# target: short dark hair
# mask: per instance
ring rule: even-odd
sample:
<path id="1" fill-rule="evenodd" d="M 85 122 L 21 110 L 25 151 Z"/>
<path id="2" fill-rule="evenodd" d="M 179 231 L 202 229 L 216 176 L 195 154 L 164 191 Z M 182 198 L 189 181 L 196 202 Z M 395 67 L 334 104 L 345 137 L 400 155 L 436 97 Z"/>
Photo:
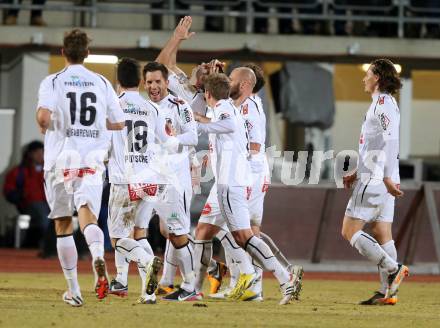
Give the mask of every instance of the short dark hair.
<path id="1" fill-rule="evenodd" d="M 266 82 L 264 76 L 264 72 L 262 68 L 254 63 L 249 63 L 243 66 L 252 69 L 255 75 L 256 79 L 256 83 L 252 91 L 253 93 L 257 93 L 262 89 Z"/>
<path id="2" fill-rule="evenodd" d="M 168 76 L 169 74 L 168 70 L 166 66 L 160 63 L 156 62 L 150 62 L 146 64 L 143 69 L 143 77 L 145 80 L 147 72 L 152 72 L 159 71 L 161 72 L 164 79 L 167 80 L 168 80 Z"/>
<path id="3" fill-rule="evenodd" d="M 138 87 L 141 79 L 140 74 L 140 65 L 138 61 L 132 58 L 122 58 L 119 62 L 117 68 L 117 79 L 122 88 L 131 88 Z"/>
<path id="4" fill-rule="evenodd" d="M 230 90 L 230 80 L 225 74 L 221 73 L 215 73 L 207 76 L 204 80 L 204 85 L 205 91 L 208 91 L 216 100 L 227 99 L 229 98 Z"/>
<path id="5" fill-rule="evenodd" d="M 64 55 L 70 63 L 76 64 L 77 63 L 83 63 L 84 59 L 88 56 L 88 47 L 91 40 L 84 31 L 77 29 L 65 33 L 63 41 L 63 49 Z"/>
<path id="6" fill-rule="evenodd" d="M 401 90 L 402 84 L 399 75 L 393 63 L 388 59 L 377 59 L 371 62 L 371 68 L 372 72 L 379 77 L 378 83 L 379 85 L 379 91 L 384 92 L 391 94 L 395 94 L 400 88 Z"/>

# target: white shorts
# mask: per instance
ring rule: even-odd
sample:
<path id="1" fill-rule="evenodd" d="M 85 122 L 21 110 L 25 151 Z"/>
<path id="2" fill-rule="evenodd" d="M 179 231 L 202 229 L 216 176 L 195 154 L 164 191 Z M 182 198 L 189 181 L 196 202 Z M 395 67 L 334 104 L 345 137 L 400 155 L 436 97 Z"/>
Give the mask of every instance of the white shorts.
<path id="1" fill-rule="evenodd" d="M 143 229 L 148 229 L 149 225 L 150 222 L 153 215 L 154 205 L 154 203 L 145 200 L 141 200 L 136 212 L 135 217 L 135 227 L 137 227 Z"/>
<path id="2" fill-rule="evenodd" d="M 250 187 L 238 186 L 217 185 L 218 196 L 218 200 L 220 207 L 220 209 L 227 223 L 228 228 L 231 232 L 239 230 L 250 229 L 249 201 L 250 191 Z"/>
<path id="3" fill-rule="evenodd" d="M 108 225 L 109 234 L 111 238 L 125 238 L 129 237 L 134 227 L 135 226 L 141 228 L 148 228 L 153 208 L 153 203 L 145 199 L 131 200 L 129 190 L 127 184 L 112 184 L 110 189 L 109 206 L 109 213 L 107 221 Z"/>
<path id="4" fill-rule="evenodd" d="M 393 222 L 395 199 L 395 197 L 388 193 L 383 181 L 371 179 L 368 183 L 364 184 L 359 180 L 355 181 L 353 193 L 346 208 L 345 215 L 353 218 L 360 219 L 367 222 L 377 221 L 386 222 Z"/>
<path id="5" fill-rule="evenodd" d="M 177 236 L 182 235 L 189 234 L 190 230 L 190 209 L 192 194 L 192 190 L 187 188 L 181 193 L 172 185 L 168 185 L 164 195 L 163 199 L 154 204 L 154 208 L 157 214 L 163 222 L 165 222 L 168 229 L 168 233 L 173 234 Z"/>
<path id="6" fill-rule="evenodd" d="M 51 211 L 48 217 L 54 219 L 72 216 L 75 209 L 78 210 L 82 205 L 87 205 L 97 219 L 100 211 L 103 186 L 103 181 L 102 172 L 97 172 L 77 170 L 78 171 L 66 179 L 62 171 L 49 170 L 44 172 L 45 190 L 46 198 Z"/>
<path id="7" fill-rule="evenodd" d="M 253 182 L 252 189 L 249 201 L 249 209 L 251 225 L 254 226 L 261 226 L 263 215 L 263 210 L 264 200 L 266 193 L 268 189 L 269 181 L 265 173 L 261 174 L 253 174 Z"/>
<path id="8" fill-rule="evenodd" d="M 219 227 L 224 230 L 228 231 L 225 219 L 221 213 L 218 201 L 217 185 L 218 184 L 214 183 L 211 189 L 200 217 L 199 222 L 214 225 Z"/>

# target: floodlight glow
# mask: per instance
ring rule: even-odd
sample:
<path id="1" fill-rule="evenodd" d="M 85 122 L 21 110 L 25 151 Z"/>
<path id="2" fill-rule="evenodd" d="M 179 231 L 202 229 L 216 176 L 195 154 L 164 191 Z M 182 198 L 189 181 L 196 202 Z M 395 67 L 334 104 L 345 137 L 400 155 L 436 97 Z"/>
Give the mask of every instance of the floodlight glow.
<path id="1" fill-rule="evenodd" d="M 109 64 L 116 64 L 118 61 L 118 57 L 113 55 L 90 55 L 85 59 L 85 63 L 90 63 Z"/>
<path id="2" fill-rule="evenodd" d="M 397 72 L 398 73 L 400 74 L 402 70 L 402 66 L 398 64 L 394 64 L 394 66 Z M 365 72 L 367 72 L 370 66 L 370 64 L 362 64 L 362 70 Z"/>

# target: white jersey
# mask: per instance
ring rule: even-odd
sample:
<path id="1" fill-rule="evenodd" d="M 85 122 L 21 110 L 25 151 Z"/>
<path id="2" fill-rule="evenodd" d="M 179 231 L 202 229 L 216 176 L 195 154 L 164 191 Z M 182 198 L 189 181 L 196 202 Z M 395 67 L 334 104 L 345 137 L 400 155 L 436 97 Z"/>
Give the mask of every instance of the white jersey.
<path id="1" fill-rule="evenodd" d="M 217 185 L 240 186 L 249 186 L 252 184 L 249 157 L 249 138 L 245 122 L 239 112 L 229 99 L 227 100 L 221 100 L 212 108 L 213 114 L 213 120 L 209 123 L 202 123 L 198 125 L 201 132 L 212 133 L 216 135 L 215 148 L 217 159 L 216 171 L 218 176 Z"/>
<path id="2" fill-rule="evenodd" d="M 257 95 L 252 95 L 246 99 L 240 107 L 240 111 L 246 123 L 249 133 L 249 141 L 252 143 L 256 143 L 260 144 L 260 150 L 258 154 L 252 154 L 250 162 L 253 173 L 267 173 L 268 166 L 265 154 L 266 125 L 266 117 L 262 105 L 261 98 Z"/>
<path id="3" fill-rule="evenodd" d="M 191 107 L 193 111 L 203 115 L 206 113 L 207 109 L 207 107 L 203 92 L 200 91 L 196 93 L 191 101 Z"/>
<path id="4" fill-rule="evenodd" d="M 138 91 L 125 91 L 119 97 L 120 104 L 122 109 L 125 114 L 125 129 L 112 132 L 112 143 L 109 161 L 109 179 L 111 184 L 135 184 L 140 183 L 165 184 L 168 182 L 164 168 L 163 163 L 158 162 L 158 155 L 161 149 L 160 143 L 167 138 L 165 128 L 165 119 L 160 115 L 157 107 L 154 103 L 143 98 Z"/>
<path id="5" fill-rule="evenodd" d="M 197 127 L 191 108 L 186 101 L 185 101 L 170 94 L 157 103 L 160 113 L 164 118 L 166 122 L 172 125 L 176 132 L 176 137 L 179 141 L 179 152 L 176 154 L 170 155 L 169 159 L 172 170 L 175 174 L 177 180 L 183 188 L 191 188 L 191 179 L 189 158 L 190 154 L 190 146 L 196 146 L 198 141 Z"/>
<path id="6" fill-rule="evenodd" d="M 395 99 L 391 95 L 383 93 L 377 93 L 372 96 L 373 100 L 367 112 L 362 126 L 359 144 L 359 154 L 358 177 L 368 183 L 368 179 L 376 179 L 381 180 L 385 177 L 390 177 L 394 183 L 400 183 L 399 168 L 399 139 L 400 113 Z"/>
<path id="7" fill-rule="evenodd" d="M 217 154 L 215 148 L 216 150 L 216 135 L 212 133 L 211 132 L 208 136 L 208 140 L 209 160 L 213 174 L 215 179 L 216 184 L 218 180 L 217 171 L 216 165 L 217 167 Z M 210 118 L 212 123 L 214 120 L 214 113 L 212 109 L 208 107 L 206 113 L 206 117 Z"/>
<path id="8" fill-rule="evenodd" d="M 61 154 L 58 154 L 59 146 L 55 150 L 47 149 L 45 150 L 53 153 L 47 157 L 51 160 L 58 155 L 56 166 L 60 169 L 74 169 L 81 168 L 104 169 L 104 160 L 110 146 L 110 135 L 106 127 L 106 120 L 115 123 L 124 122 L 124 116 L 119 104 L 116 94 L 108 80 L 84 67 L 82 64 L 68 66 L 61 71 L 45 78 L 40 85 L 40 104 L 52 111 L 52 116 L 56 131 L 64 138 Z"/>
<path id="9" fill-rule="evenodd" d="M 176 74 L 170 71 L 169 73 L 168 80 L 169 83 L 168 88 L 174 95 L 179 97 L 186 101 L 186 102 L 191 103 L 191 102 L 195 95 L 196 94 L 195 89 L 190 86 L 188 78 L 183 73 L 179 74 Z"/>

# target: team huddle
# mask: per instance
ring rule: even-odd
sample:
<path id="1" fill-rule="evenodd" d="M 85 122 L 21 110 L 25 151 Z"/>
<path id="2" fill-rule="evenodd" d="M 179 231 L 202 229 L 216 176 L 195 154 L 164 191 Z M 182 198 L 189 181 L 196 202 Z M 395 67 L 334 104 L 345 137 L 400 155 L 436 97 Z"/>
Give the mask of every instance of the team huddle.
<path id="1" fill-rule="evenodd" d="M 78 29 L 65 34 L 62 51 L 67 63 L 65 69 L 44 79 L 40 86 L 36 120 L 45 138 L 45 189 L 56 231 L 58 256 L 68 287 L 62 298 L 69 305 L 81 307 L 84 303 L 77 277 L 77 253 L 73 235 L 72 214 L 77 210 L 79 223 L 92 256 L 96 297 L 101 300 L 109 294 L 124 296 L 128 295 L 128 272 L 130 261 L 137 265 L 141 283 L 140 304 L 155 304 L 158 297 L 165 301 L 196 301 L 208 297 L 240 301 L 263 301 L 263 271 L 270 271 L 279 282 L 281 294 L 279 304 L 283 305 L 299 299 L 302 287 L 303 267 L 290 264 L 269 236 L 261 231 L 264 199 L 270 182 L 270 173 L 265 153 L 266 119 L 259 93 L 265 82 L 262 69 L 253 63 L 237 67 L 228 76 L 223 73 L 224 63 L 215 60 L 196 66 L 190 79 L 177 67 L 176 56 L 180 43 L 193 36 L 190 17 L 184 17 L 154 62 L 149 62 L 142 69 L 136 59 L 122 58 L 117 65 L 117 94 L 108 80 L 84 67 L 83 62 L 88 54 L 89 36 Z M 386 222 L 385 230 L 391 225 L 394 208 L 394 197 L 402 194 L 395 185 L 398 177 L 398 145 L 393 144 L 398 126 L 398 109 L 390 91 L 382 95 L 374 93 L 376 104 L 363 127 L 362 147 L 379 147 L 396 160 L 385 162 L 382 176 L 378 173 L 367 181 L 354 174 L 343 179 L 347 187 L 356 186 L 344 219 L 343 234 L 357 249 L 380 267 L 383 289 L 366 303 L 395 304 L 398 286 L 409 269 L 396 262 L 396 256 L 390 255 L 392 237 L 382 234 L 376 239 L 361 230 L 366 222 L 381 223 Z M 110 281 L 104 256 L 104 235 L 97 222 L 102 196 L 103 178 L 107 170 L 111 185 L 109 202 L 108 227 L 115 254 L 116 277 Z M 190 231 L 190 207 L 193 193 L 199 186 L 201 167 L 211 167 L 215 179 L 193 235 Z M 155 256 L 147 239 L 149 222 L 154 213 L 160 217 L 160 232 L 167 240 L 163 261 Z M 213 240 L 216 236 L 225 250 L 226 265 L 213 259 Z M 199 161 L 195 148 L 202 139 L 207 139 L 210 152 Z M 229 270 L 230 284 L 220 289 L 223 277 Z M 205 277 L 210 281 L 209 295 L 202 294 Z M 182 279 L 180 286 L 173 286 L 178 268 Z M 384 202 L 370 203 L 373 195 Z M 139 87 L 148 94 L 148 100 L 141 95 Z M 392 117 L 387 108 L 397 112 Z"/>

